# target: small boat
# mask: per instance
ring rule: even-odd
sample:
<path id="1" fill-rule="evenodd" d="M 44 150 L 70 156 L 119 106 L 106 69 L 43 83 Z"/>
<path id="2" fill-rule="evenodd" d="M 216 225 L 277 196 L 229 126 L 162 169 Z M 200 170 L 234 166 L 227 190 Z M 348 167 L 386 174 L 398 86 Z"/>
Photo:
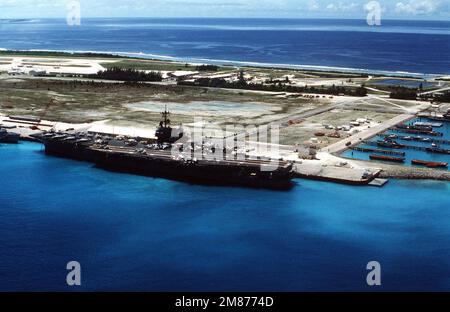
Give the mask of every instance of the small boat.
<path id="1" fill-rule="evenodd" d="M 382 155 L 371 155 L 369 156 L 371 160 L 389 161 L 390 162 L 404 163 L 405 162 L 405 158 L 401 157 L 386 156 Z"/>
<path id="2" fill-rule="evenodd" d="M 414 165 L 427 166 L 425 167 L 432 168 L 446 168 L 448 167 L 448 163 L 446 162 L 435 162 L 419 160 L 413 160 L 410 162 Z"/>
<path id="3" fill-rule="evenodd" d="M 429 126 L 421 125 L 396 125 L 397 129 L 413 130 L 426 131 L 432 131 L 433 129 L 432 127 L 428 125 Z"/>
<path id="4" fill-rule="evenodd" d="M 416 122 L 412 125 L 422 127 L 441 127 L 444 125 L 441 123 L 425 122 Z"/>
<path id="5" fill-rule="evenodd" d="M 427 153 L 428 152 L 441 154 L 445 154 L 450 155 L 450 149 L 442 149 L 437 147 L 434 147 L 430 148 L 426 148 Z"/>
<path id="6" fill-rule="evenodd" d="M 400 144 L 397 142 L 388 138 L 386 138 L 383 140 L 377 141 L 377 145 L 381 147 L 385 147 L 390 148 L 400 149 L 405 147 L 404 145 Z"/>

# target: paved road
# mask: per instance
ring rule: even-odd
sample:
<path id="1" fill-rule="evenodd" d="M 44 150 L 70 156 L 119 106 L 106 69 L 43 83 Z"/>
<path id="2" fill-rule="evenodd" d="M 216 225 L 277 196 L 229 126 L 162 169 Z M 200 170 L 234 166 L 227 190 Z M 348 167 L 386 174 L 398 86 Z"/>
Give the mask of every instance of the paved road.
<path id="1" fill-rule="evenodd" d="M 372 128 L 354 135 L 322 149 L 321 152 L 336 153 L 340 152 L 348 148 L 347 143 L 350 142 L 354 145 L 359 144 L 361 141 L 369 139 L 380 133 L 385 131 L 390 128 L 398 124 L 406 121 L 416 116 L 412 114 L 402 114 L 384 123 Z"/>
<path id="2" fill-rule="evenodd" d="M 420 95 L 418 96 L 423 95 L 431 94 L 444 91 L 450 90 L 450 87 L 447 87 L 443 88 L 435 90 L 425 92 L 418 94 Z"/>

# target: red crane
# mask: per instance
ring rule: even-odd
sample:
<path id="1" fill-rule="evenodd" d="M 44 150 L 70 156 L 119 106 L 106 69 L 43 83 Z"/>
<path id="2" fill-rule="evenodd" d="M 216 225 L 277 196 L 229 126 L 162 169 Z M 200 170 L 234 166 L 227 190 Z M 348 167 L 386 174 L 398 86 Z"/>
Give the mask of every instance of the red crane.
<path id="1" fill-rule="evenodd" d="M 52 98 L 46 105 L 44 108 L 43 112 L 40 116 L 38 125 L 34 125 L 30 127 L 30 129 L 35 130 L 40 130 L 38 126 L 41 125 L 42 121 L 42 119 L 46 116 L 48 111 L 51 105 L 52 106 L 55 102 L 56 101 Z"/>

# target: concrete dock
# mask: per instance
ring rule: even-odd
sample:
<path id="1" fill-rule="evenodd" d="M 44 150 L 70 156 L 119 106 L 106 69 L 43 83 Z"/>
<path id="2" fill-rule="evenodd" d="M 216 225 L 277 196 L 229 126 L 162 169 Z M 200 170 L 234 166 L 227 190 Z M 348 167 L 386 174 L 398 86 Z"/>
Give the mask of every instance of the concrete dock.
<path id="1" fill-rule="evenodd" d="M 392 127 L 410 120 L 417 116 L 413 114 L 402 114 L 388 121 L 377 126 L 362 132 L 352 135 L 352 136 L 326 147 L 321 150 L 323 152 L 327 152 L 331 154 L 335 154 L 340 153 L 352 146 L 362 143 L 362 141 L 367 140 L 387 130 Z M 351 145 L 347 146 L 350 141 Z"/>
<path id="2" fill-rule="evenodd" d="M 294 169 L 298 177 L 302 178 L 332 182 L 343 184 L 356 185 L 367 185 L 380 175 L 381 170 L 376 168 L 369 168 L 362 166 L 354 166 L 351 162 L 343 161 L 336 157 L 332 156 L 329 159 L 324 153 L 320 156 L 325 158 L 321 160 L 308 160 L 295 164 Z"/>

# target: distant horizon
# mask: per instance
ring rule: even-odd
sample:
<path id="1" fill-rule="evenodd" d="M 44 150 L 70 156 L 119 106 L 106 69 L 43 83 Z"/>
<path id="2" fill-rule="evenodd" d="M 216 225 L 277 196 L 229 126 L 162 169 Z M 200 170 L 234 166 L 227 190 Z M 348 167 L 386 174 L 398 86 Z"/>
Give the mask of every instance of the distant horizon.
<path id="1" fill-rule="evenodd" d="M 242 18 L 309 19 L 313 18 L 326 19 L 365 19 L 369 12 L 379 12 L 381 19 L 397 20 L 438 20 L 443 21 L 450 20 L 450 0 L 379 0 L 375 1 L 367 0 L 286 0 L 280 1 L 264 0 L 159 0 L 130 2 L 119 0 L 2 0 L 0 4 L 0 18 L 14 19 L 33 18 L 58 18 L 66 17 L 70 11 L 78 10 L 82 18 L 213 18 Z"/>
<path id="2" fill-rule="evenodd" d="M 340 18 L 336 17 L 215 17 L 211 16 L 205 17 L 199 16 L 195 17 L 173 16 L 162 17 L 160 16 L 116 16 L 112 17 L 102 16 L 92 16 L 81 18 L 84 19 L 194 19 L 212 19 L 221 20 L 219 19 L 228 20 L 246 20 L 244 19 L 253 20 L 346 20 L 365 21 L 365 18 L 358 18 L 344 17 Z M 450 23 L 450 20 L 446 19 L 422 19 L 400 18 L 385 18 L 381 21 L 408 21 L 415 22 L 413 21 L 422 22 L 445 22 Z M 24 17 L 4 18 L 0 18 L 0 20 L 21 20 L 40 19 L 42 20 L 47 19 L 51 19 L 55 20 L 60 19 L 67 19 L 63 16 L 61 17 Z"/>

